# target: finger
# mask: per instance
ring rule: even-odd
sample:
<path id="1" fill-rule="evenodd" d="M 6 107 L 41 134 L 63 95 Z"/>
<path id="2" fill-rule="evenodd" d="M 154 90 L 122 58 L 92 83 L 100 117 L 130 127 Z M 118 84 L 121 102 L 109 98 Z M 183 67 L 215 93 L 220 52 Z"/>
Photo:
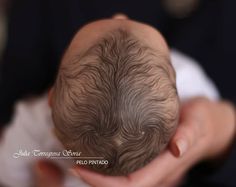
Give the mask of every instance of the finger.
<path id="1" fill-rule="evenodd" d="M 107 176 L 97 173 L 94 172 L 81 167 L 76 167 L 72 170 L 71 170 L 73 175 L 78 177 L 82 178 L 85 182 L 94 187 L 115 187 L 126 186 L 128 187 L 128 179 L 127 177 L 117 176 Z"/>
<path id="2" fill-rule="evenodd" d="M 54 164 L 50 162 L 46 161 L 39 161 L 36 165 L 36 180 L 39 187 L 62 187 L 63 179 L 63 174 L 61 170 Z"/>
<path id="3" fill-rule="evenodd" d="M 171 140 L 169 146 L 170 151 L 171 151 L 174 156 L 179 157 L 183 156 L 194 144 L 195 143 L 199 133 L 197 132 L 199 131 L 197 126 L 198 126 L 196 121 L 186 121 L 178 126 L 176 133 Z"/>
<path id="4" fill-rule="evenodd" d="M 204 126 L 204 115 L 203 115 L 198 111 L 203 111 L 204 113 L 204 110 L 200 110 L 196 107 L 202 106 L 198 104 L 201 102 L 205 102 L 204 103 L 208 102 L 208 99 L 200 97 L 201 98 L 196 98 L 189 101 L 182 106 L 181 111 L 181 115 L 180 123 L 178 126 L 175 134 L 170 142 L 169 147 L 173 155 L 177 157 L 183 156 L 183 154 L 187 152 L 187 150 L 191 148 L 196 142 L 196 140 L 201 138 L 207 131 L 206 126 Z"/>
<path id="5" fill-rule="evenodd" d="M 147 165 L 139 170 L 129 175 L 129 180 L 131 181 L 135 181 L 135 185 L 133 186 L 144 187 L 152 187 L 161 186 L 169 174 L 174 170 L 176 170 L 181 162 L 179 158 L 174 157 L 169 150 L 166 150 L 156 158 Z"/>

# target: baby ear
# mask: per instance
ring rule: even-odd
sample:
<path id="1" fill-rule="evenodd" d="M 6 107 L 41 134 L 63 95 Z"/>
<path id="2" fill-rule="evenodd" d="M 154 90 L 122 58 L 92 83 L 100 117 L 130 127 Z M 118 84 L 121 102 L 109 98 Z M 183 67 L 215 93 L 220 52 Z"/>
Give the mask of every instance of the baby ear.
<path id="1" fill-rule="evenodd" d="M 53 92 L 53 88 L 51 88 L 48 92 L 48 104 L 51 108 L 52 106 L 52 102 Z"/>

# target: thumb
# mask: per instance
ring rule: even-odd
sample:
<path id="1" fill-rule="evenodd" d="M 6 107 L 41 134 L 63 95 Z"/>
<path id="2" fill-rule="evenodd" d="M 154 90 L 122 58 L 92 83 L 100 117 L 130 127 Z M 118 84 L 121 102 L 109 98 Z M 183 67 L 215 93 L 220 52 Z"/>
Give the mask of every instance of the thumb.
<path id="1" fill-rule="evenodd" d="M 183 154 L 187 152 L 196 142 L 196 141 L 201 135 L 201 131 L 205 131 L 204 130 L 201 118 L 199 116 L 198 112 L 195 108 L 194 104 L 200 101 L 202 102 L 203 100 L 202 98 L 198 98 L 193 100 L 192 100 L 183 106 L 182 109 L 180 117 L 180 123 L 177 128 L 175 135 L 172 138 L 169 145 L 170 150 L 174 156 L 179 157 L 183 156 Z"/>
<path id="2" fill-rule="evenodd" d="M 194 133 L 190 126 L 187 126 L 190 124 L 186 124 L 186 121 L 184 125 L 184 123 L 180 124 L 178 128 L 177 129 L 176 133 L 174 136 L 171 140 L 169 146 L 170 151 L 171 151 L 174 156 L 179 157 L 183 156 L 189 149 L 193 144 L 196 138 Z"/>

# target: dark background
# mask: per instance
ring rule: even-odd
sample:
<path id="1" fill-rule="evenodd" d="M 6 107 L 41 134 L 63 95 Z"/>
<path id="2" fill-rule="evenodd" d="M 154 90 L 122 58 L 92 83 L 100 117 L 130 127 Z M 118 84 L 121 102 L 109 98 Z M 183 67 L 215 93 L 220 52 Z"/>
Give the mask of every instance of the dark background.
<path id="1" fill-rule="evenodd" d="M 215 82 L 224 98 L 236 101 L 235 76 L 235 59 L 236 49 L 235 45 L 236 39 L 235 35 L 236 31 L 236 12 L 235 14 L 236 2 L 233 0 L 199 0 L 199 6 L 184 18 L 177 18 L 164 9 L 162 1 L 154 0 L 137 1 L 133 0 L 126 1 L 106 0 L 93 1 L 88 0 L 11 0 L 8 5 L 8 38 L 6 48 L 0 63 L 0 124 L 4 124 L 10 119 L 14 102 L 21 97 L 44 92 L 52 83 L 61 57 L 66 47 L 74 34 L 81 26 L 90 21 L 102 18 L 111 17 L 114 13 L 121 12 L 127 14 L 130 18 L 148 23 L 154 26 L 160 30 L 166 38 L 170 46 L 176 48 L 198 60 L 202 65 L 208 74 Z"/>
<path id="2" fill-rule="evenodd" d="M 236 41 L 236 0 L 200 0 L 196 9 L 183 16 L 173 15 L 163 6 L 163 1 L 153 0 L 138 1 L 136 0 L 101 0 L 97 1 L 87 0 L 11 0 L 7 2 L 6 10 L 8 22 L 7 28 L 8 32 L 7 43 L 0 62 L 0 125 L 3 126 L 10 120 L 13 113 L 14 103 L 21 98 L 44 93 L 53 83 L 61 57 L 65 49 L 78 29 L 87 22 L 102 18 L 106 18 L 111 17 L 114 13 L 121 12 L 126 14 L 132 19 L 148 23 L 159 29 L 165 37 L 171 47 L 174 47 L 196 59 L 203 66 L 207 73 L 215 82 L 218 87 L 223 98 L 236 102 L 236 93 L 235 60 L 236 49 L 235 45 Z M 223 186 L 227 183 L 228 186 L 236 186 L 233 172 L 227 172 L 215 177 L 217 183 L 212 186 Z M 202 180 L 195 180 L 194 184 L 198 184 Z M 200 186 L 206 185 L 203 181 Z M 228 158 L 233 160 L 236 158 Z"/>

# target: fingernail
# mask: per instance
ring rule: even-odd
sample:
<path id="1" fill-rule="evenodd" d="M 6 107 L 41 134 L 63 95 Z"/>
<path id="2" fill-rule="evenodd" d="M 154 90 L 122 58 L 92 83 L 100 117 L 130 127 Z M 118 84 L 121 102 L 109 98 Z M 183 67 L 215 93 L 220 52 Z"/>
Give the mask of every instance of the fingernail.
<path id="1" fill-rule="evenodd" d="M 187 150 L 188 146 L 186 141 L 182 139 L 180 139 L 176 141 L 176 145 L 179 153 L 179 156 L 182 156 Z"/>
<path id="2" fill-rule="evenodd" d="M 71 168 L 67 170 L 69 171 L 69 173 L 76 177 L 80 177 L 80 176 L 76 170 Z"/>

